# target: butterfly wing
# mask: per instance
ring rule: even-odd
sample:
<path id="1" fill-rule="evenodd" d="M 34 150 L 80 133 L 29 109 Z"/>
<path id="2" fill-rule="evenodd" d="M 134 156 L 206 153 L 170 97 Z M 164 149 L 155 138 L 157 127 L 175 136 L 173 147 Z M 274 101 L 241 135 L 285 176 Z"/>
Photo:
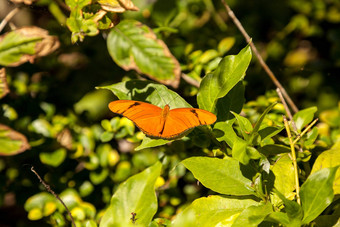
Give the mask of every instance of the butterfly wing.
<path id="1" fill-rule="evenodd" d="M 212 124 L 217 120 L 216 116 L 208 111 L 200 109 L 192 108 L 178 108 L 176 109 L 172 109 L 169 113 L 165 122 L 164 129 L 162 130 L 161 137 L 169 139 L 178 137 L 185 132 L 190 129 L 202 125 L 208 125 Z"/>
<path id="2" fill-rule="evenodd" d="M 161 117 L 162 110 L 160 107 L 147 103 L 138 101 L 128 100 L 118 100 L 109 103 L 109 109 L 113 112 L 121 115 L 131 120 L 135 123 L 137 127 L 147 135 L 153 137 L 158 137 L 158 132 L 161 131 Z"/>

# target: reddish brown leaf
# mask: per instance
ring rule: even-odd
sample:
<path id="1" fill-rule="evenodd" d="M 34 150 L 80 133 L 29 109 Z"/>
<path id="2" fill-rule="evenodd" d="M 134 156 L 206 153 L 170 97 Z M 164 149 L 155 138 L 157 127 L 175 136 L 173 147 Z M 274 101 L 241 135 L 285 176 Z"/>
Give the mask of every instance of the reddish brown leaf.
<path id="1" fill-rule="evenodd" d="M 134 11 L 138 11 L 139 10 L 138 7 L 135 6 L 131 0 L 99 0 L 98 2 L 104 10 L 111 12 L 122 13 L 128 10 Z"/>
<path id="2" fill-rule="evenodd" d="M 5 68 L 1 68 L 3 69 L 0 69 L 0 98 L 4 97 L 5 95 L 9 93 L 9 90 L 6 77 L 6 73 Z"/>
<path id="3" fill-rule="evenodd" d="M 21 153 L 30 148 L 30 146 L 26 137 L 22 134 L 16 131 L 5 125 L 0 124 L 0 145 L 1 143 L 0 150 L 0 156 L 8 156 L 15 155 L 19 153 Z"/>
<path id="4" fill-rule="evenodd" d="M 0 36 L 0 42 L 4 41 L 8 43 L 8 39 L 6 36 L 11 35 L 8 37 L 14 37 L 18 40 L 13 40 L 11 44 L 10 48 L 15 50 L 13 53 L 17 55 L 21 54 L 19 60 L 3 64 L 9 66 L 17 66 L 25 62 L 29 61 L 32 63 L 36 58 L 40 57 L 45 56 L 55 51 L 60 45 L 59 41 L 57 37 L 48 35 L 48 31 L 38 27 L 31 26 L 29 27 L 23 27 Z M 33 44 L 34 44 L 34 54 L 25 52 L 25 46 L 22 50 L 21 47 L 23 45 Z M 22 44 L 26 39 L 30 39 L 26 43 Z"/>

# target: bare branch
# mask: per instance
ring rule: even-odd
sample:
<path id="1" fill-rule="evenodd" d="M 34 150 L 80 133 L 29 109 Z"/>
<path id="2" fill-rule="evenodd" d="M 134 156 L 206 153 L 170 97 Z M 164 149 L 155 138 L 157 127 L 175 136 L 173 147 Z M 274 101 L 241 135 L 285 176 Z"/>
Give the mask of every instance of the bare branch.
<path id="1" fill-rule="evenodd" d="M 279 81 L 278 81 L 273 72 L 272 72 L 259 53 L 256 47 L 253 42 L 252 42 L 250 37 L 240 22 L 237 18 L 234 13 L 226 2 L 225 0 L 221 0 L 222 3 L 225 7 L 228 14 L 233 21 L 236 26 L 240 31 L 245 38 L 248 43 L 250 43 L 252 50 L 255 54 L 259 61 L 262 67 L 266 72 L 276 86 L 278 87 L 290 106 L 295 113 L 298 112 L 298 109 Z"/>
<path id="2" fill-rule="evenodd" d="M 192 78 L 186 74 L 185 73 L 181 73 L 181 75 L 182 79 L 183 79 L 188 83 L 196 87 L 199 87 L 200 85 L 200 83 Z"/>
<path id="3" fill-rule="evenodd" d="M 32 165 L 31 170 L 31 171 L 36 175 L 40 182 L 46 189 L 49 192 L 55 196 L 62 204 L 65 208 L 71 220 L 73 226 L 76 227 L 75 223 L 70 211 L 69 210 L 66 205 L 61 199 L 51 188 L 48 184 L 43 181 L 39 174 L 35 171 L 33 166 Z"/>
<path id="4" fill-rule="evenodd" d="M 15 8 L 7 14 L 5 18 L 1 21 L 0 26 L 0 33 L 6 25 L 12 18 L 15 14 L 19 12 L 20 8 L 18 7 Z"/>
<path id="5" fill-rule="evenodd" d="M 295 132 L 298 134 L 296 125 L 293 119 L 293 117 L 285 100 L 280 89 L 278 88 L 277 87 L 276 92 L 277 92 L 279 97 L 281 101 L 284 106 L 284 108 L 288 117 L 292 124 L 292 126 Z"/>

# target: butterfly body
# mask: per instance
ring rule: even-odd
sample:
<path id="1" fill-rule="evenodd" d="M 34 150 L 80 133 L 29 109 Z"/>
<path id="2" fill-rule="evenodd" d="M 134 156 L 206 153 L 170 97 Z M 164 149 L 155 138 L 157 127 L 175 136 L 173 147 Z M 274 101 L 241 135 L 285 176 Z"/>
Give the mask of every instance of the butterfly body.
<path id="1" fill-rule="evenodd" d="M 148 136 L 153 138 L 172 139 L 176 138 L 182 135 L 187 131 L 195 127 L 202 125 L 208 125 L 213 124 L 216 120 L 216 116 L 208 111 L 194 108 L 182 108 L 170 109 L 169 105 L 165 105 L 163 109 L 157 106 L 145 102 L 129 100 L 118 100 L 110 103 L 109 107 L 112 112 L 119 114 L 133 121 L 140 130 Z"/>

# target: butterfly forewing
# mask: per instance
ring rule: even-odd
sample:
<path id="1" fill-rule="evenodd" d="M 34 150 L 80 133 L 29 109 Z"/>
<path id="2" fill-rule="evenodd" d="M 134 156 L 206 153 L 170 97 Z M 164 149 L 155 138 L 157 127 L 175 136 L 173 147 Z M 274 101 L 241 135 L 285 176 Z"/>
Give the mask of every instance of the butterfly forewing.
<path id="1" fill-rule="evenodd" d="M 110 103 L 109 107 L 112 112 L 122 115 L 127 118 L 133 121 L 139 129 L 145 133 L 145 134 L 153 136 L 155 129 L 160 127 L 162 109 L 160 107 L 147 103 L 137 101 L 127 100 L 118 100 Z"/>
<path id="2" fill-rule="evenodd" d="M 112 112 L 120 114 L 131 120 L 146 134 L 151 137 L 157 138 L 170 139 L 179 137 L 185 132 L 190 129 L 200 125 L 206 125 L 213 124 L 216 120 L 216 116 L 208 111 L 192 108 L 180 108 L 169 110 L 166 108 L 162 114 L 162 108 L 151 104 L 138 101 L 124 100 L 110 102 L 109 107 Z"/>

